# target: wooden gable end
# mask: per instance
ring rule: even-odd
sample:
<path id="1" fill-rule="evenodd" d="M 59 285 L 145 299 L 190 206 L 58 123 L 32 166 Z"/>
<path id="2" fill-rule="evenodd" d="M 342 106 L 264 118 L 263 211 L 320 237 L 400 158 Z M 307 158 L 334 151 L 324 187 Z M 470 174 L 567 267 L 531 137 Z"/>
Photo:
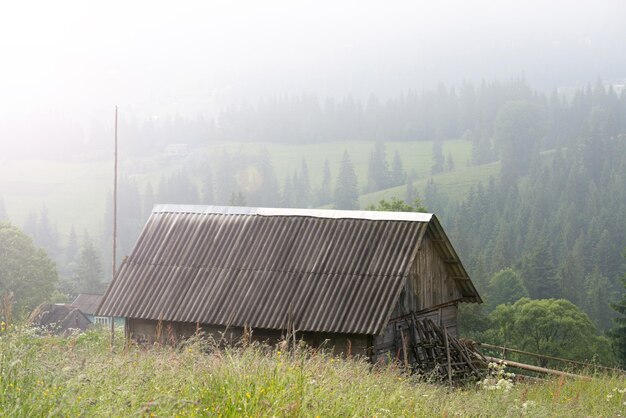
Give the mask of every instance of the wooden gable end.
<path id="1" fill-rule="evenodd" d="M 393 317 L 401 316 L 410 312 L 418 312 L 463 300 L 463 295 L 458 285 L 452 276 L 440 251 L 433 242 L 430 232 L 426 232 L 423 238 L 412 265 L 410 274 L 406 281 L 403 291 L 395 311 Z"/>

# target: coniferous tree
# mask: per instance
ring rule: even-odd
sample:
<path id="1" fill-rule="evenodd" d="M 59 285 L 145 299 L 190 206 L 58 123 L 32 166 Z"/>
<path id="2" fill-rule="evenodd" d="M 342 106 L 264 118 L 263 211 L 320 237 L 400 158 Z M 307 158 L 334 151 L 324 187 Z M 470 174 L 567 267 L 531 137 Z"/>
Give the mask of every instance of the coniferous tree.
<path id="1" fill-rule="evenodd" d="M 68 239 L 65 254 L 65 259 L 66 263 L 74 263 L 77 259 L 79 249 L 78 246 L 78 241 L 74 226 L 72 224 Z"/>
<path id="2" fill-rule="evenodd" d="M 392 182 L 391 186 L 397 186 L 405 183 L 406 177 L 406 173 L 403 167 L 402 160 L 398 151 L 397 150 L 394 152 L 394 156 L 392 164 L 391 176 Z"/>
<path id="3" fill-rule="evenodd" d="M 277 205 L 280 199 L 280 193 L 278 179 L 277 179 L 268 153 L 264 151 L 258 164 L 260 179 L 260 186 L 257 191 L 255 198 L 259 206 L 273 206 Z"/>
<path id="4" fill-rule="evenodd" d="M 610 333 L 617 357 L 622 367 L 626 368 L 626 273 L 622 279 L 623 288 L 622 291 L 622 298 L 616 303 L 611 304 L 612 309 L 617 313 L 617 317 L 613 320 L 614 325 Z M 626 258 L 626 251 L 624 255 Z"/>
<path id="5" fill-rule="evenodd" d="M 372 151 L 371 150 L 368 166 L 368 180 L 367 191 L 375 191 L 385 189 L 390 187 L 391 181 L 391 173 L 390 173 L 386 155 L 384 143 L 381 141 L 376 142 Z"/>
<path id="6" fill-rule="evenodd" d="M 102 290 L 103 284 L 103 273 L 101 261 L 91 239 L 86 231 L 85 231 L 77 265 L 76 270 L 74 274 L 77 291 L 87 293 L 98 293 Z"/>
<path id="7" fill-rule="evenodd" d="M 480 165 L 492 162 L 496 160 L 495 154 L 493 148 L 490 138 L 486 137 L 478 137 L 473 141 L 472 146 L 472 156 L 471 160 L 474 165 Z"/>
<path id="8" fill-rule="evenodd" d="M 431 174 L 436 174 L 440 173 L 444 171 L 444 161 L 442 141 L 443 140 L 437 139 L 433 141 L 433 164 L 431 168 Z"/>
<path id="9" fill-rule="evenodd" d="M 585 276 L 584 267 L 582 261 L 573 254 L 569 254 L 561 265 L 557 275 L 557 280 L 560 284 L 562 295 L 564 298 L 581 307 L 584 297 L 584 282 Z"/>
<path id="10" fill-rule="evenodd" d="M 227 204 L 232 194 L 236 190 L 237 186 L 234 175 L 235 169 L 231 153 L 225 152 L 220 156 L 218 167 L 215 176 L 215 194 L 216 204 L 221 205 Z"/>
<path id="11" fill-rule="evenodd" d="M 344 151 L 341 162 L 334 195 L 335 197 L 335 207 L 338 209 L 359 209 L 357 179 L 351 159 L 347 151 Z"/>
<path id="12" fill-rule="evenodd" d="M 291 177 L 288 173 L 285 178 L 284 183 L 282 190 L 281 197 L 281 206 L 287 208 L 291 208 L 295 207 L 295 195 L 294 184 Z"/>
<path id="13" fill-rule="evenodd" d="M 553 258 L 550 247 L 543 236 L 536 237 L 535 247 L 522 260 L 520 264 L 520 270 L 524 283 L 533 299 L 561 298 L 561 286 L 557 281 Z"/>
<path id="14" fill-rule="evenodd" d="M 319 191 L 318 192 L 318 205 L 324 205 L 329 203 L 332 201 L 331 186 L 331 178 L 330 165 L 328 159 L 325 159 L 322 179 Z"/>
<path id="15" fill-rule="evenodd" d="M 411 171 L 407 176 L 406 191 L 405 202 L 414 202 L 417 197 L 417 192 L 415 189 L 414 183 L 415 179 L 415 172 L 416 171 L 412 170 Z"/>
<path id="16" fill-rule="evenodd" d="M 202 168 L 201 186 L 201 190 L 202 202 L 205 204 L 213 204 L 215 200 L 214 183 L 212 168 L 207 159 Z"/>
<path id="17" fill-rule="evenodd" d="M 179 170 L 167 177 L 163 177 L 159 185 L 159 198 L 163 200 L 165 203 L 182 204 L 197 204 L 199 200 L 198 190 L 196 185 L 190 178 L 186 170 Z"/>
<path id="18" fill-rule="evenodd" d="M 28 235 L 29 235 L 34 241 L 37 235 L 38 223 L 36 212 L 30 211 L 27 216 L 22 228 L 23 232 Z"/>
<path id="19" fill-rule="evenodd" d="M 305 158 L 303 158 L 301 168 L 299 173 L 297 177 L 297 184 L 295 184 L 295 206 L 301 208 L 305 208 L 309 207 L 310 203 L 310 183 L 308 167 L 307 163 Z"/>
<path id="20" fill-rule="evenodd" d="M 158 203 L 151 181 L 147 183 L 143 196 L 142 203 L 142 208 L 143 218 L 147 218 L 152 211 L 154 205 Z"/>
<path id="21" fill-rule="evenodd" d="M 448 153 L 448 155 L 445 162 L 445 170 L 448 171 L 453 171 L 455 168 L 455 163 L 451 153 Z"/>
<path id="22" fill-rule="evenodd" d="M 604 331 L 609 329 L 614 315 L 609 303 L 614 300 L 614 291 L 608 278 L 604 276 L 603 277 L 597 269 L 584 279 L 587 284 L 586 298 L 582 306 L 600 331 Z"/>
<path id="23" fill-rule="evenodd" d="M 502 154 L 501 175 L 502 183 L 506 186 L 510 186 L 520 176 L 528 173 L 533 154 L 539 151 L 536 144 L 540 144 L 545 134 L 545 118 L 544 109 L 536 104 L 525 101 L 517 101 L 508 103 L 500 109 L 494 125 L 494 138 Z"/>
<path id="24" fill-rule="evenodd" d="M 524 285 L 521 277 L 518 272 L 510 268 L 499 271 L 490 280 L 487 292 L 488 300 L 489 305 L 493 308 L 500 304 L 513 303 L 520 299 L 528 296 L 528 291 Z"/>
<path id="25" fill-rule="evenodd" d="M 245 196 L 244 195 L 241 191 L 237 191 L 232 193 L 228 203 L 231 206 L 245 206 L 247 205 Z"/>
<path id="26" fill-rule="evenodd" d="M 59 255 L 59 249 L 58 238 L 55 232 L 55 230 L 49 219 L 47 207 L 44 205 L 41 210 L 38 223 L 37 224 L 37 230 L 35 238 L 36 244 L 45 249 L 52 258 L 56 260 Z"/>

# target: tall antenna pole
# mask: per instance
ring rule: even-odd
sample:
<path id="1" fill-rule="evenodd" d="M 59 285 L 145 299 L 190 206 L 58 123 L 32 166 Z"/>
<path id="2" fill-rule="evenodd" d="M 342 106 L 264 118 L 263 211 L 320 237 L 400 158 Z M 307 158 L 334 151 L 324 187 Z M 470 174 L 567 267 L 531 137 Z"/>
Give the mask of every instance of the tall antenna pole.
<path id="1" fill-rule="evenodd" d="M 115 105 L 115 117 L 114 140 L 114 172 L 113 195 L 113 213 L 112 258 L 112 281 L 114 280 L 116 273 L 116 252 L 117 230 L 117 197 L 118 153 L 118 107 Z M 110 324 L 111 335 L 110 339 L 111 351 L 113 351 L 114 343 L 114 317 L 111 315 Z"/>

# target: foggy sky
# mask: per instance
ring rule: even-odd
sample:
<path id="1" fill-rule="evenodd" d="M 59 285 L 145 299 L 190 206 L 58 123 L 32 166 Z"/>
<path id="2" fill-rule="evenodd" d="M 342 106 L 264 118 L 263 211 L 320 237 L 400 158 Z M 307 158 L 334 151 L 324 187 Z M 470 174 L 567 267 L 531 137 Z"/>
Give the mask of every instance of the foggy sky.
<path id="1" fill-rule="evenodd" d="M 619 1 L 523 1 L 365 2 L 361 1 L 255 2 L 227 1 L 99 1 L 0 2 L 0 140 L 6 147 L 11 129 L 40 120 L 39 129 L 59 115 L 78 123 L 104 115 L 108 118 L 115 103 L 128 115 L 202 114 L 211 115 L 227 104 L 285 94 L 316 93 L 321 97 L 353 95 L 366 98 L 371 92 L 385 98 L 410 89 L 430 88 L 440 81 L 453 86 L 465 80 L 503 80 L 523 75 L 534 87 L 549 88 L 592 83 L 599 77 L 609 81 L 626 77 L 626 54 L 622 53 L 626 32 L 626 3 Z"/>

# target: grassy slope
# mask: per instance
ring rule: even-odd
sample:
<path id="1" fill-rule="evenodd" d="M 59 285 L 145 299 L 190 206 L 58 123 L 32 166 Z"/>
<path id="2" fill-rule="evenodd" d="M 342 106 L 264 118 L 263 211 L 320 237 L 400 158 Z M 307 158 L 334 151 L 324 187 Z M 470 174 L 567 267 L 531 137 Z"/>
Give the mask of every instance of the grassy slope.
<path id="1" fill-rule="evenodd" d="M 107 194 L 111 188 L 112 166 L 111 161 L 75 162 L 62 162 L 35 160 L 3 161 L 0 165 L 0 194 L 3 198 L 11 220 L 20 227 L 31 210 L 39 211 L 44 203 L 48 209 L 51 220 L 56 223 L 62 235 L 66 235 L 73 224 L 79 233 L 85 228 L 95 235 L 101 231 Z M 351 154 L 361 188 L 365 185 L 369 155 L 374 143 L 365 141 L 353 141 L 315 144 L 295 145 L 269 143 L 263 144 L 237 143 L 213 143 L 198 152 L 210 155 L 216 162 L 224 150 L 233 152 L 238 151 L 250 154 L 266 149 L 270 155 L 281 185 L 286 174 L 290 174 L 301 167 L 302 158 L 306 157 L 313 189 L 320 184 L 325 159 L 329 159 L 333 180 L 337 176 L 340 159 L 345 149 Z M 121 159 L 120 165 L 121 175 L 134 178 L 142 189 L 149 181 L 156 187 L 162 175 L 197 161 L 198 151 L 184 159 L 169 159 L 163 156 L 156 156 L 139 159 Z M 390 166 L 396 149 L 400 154 L 405 169 L 415 169 L 420 177 L 427 177 L 432 163 L 432 142 L 390 142 L 385 145 Z M 471 155 L 471 143 L 461 140 L 451 140 L 444 143 L 444 155 L 452 155 L 458 167 L 464 167 Z"/>
<path id="2" fill-rule="evenodd" d="M 465 197 L 471 187 L 476 185 L 480 182 L 486 182 L 492 176 L 496 176 L 500 169 L 500 163 L 496 162 L 479 166 L 464 167 L 453 171 L 440 174 L 432 177 L 439 189 L 455 199 L 459 200 Z M 396 187 L 379 191 L 372 193 L 361 195 L 359 201 L 361 207 L 365 207 L 371 204 L 376 204 L 382 199 L 388 200 L 392 197 L 404 198 L 406 195 L 406 185 Z M 422 195 L 429 178 L 425 178 L 415 182 L 414 185 L 418 194 Z"/>
<path id="3" fill-rule="evenodd" d="M 615 416 L 626 411 L 626 394 L 617 392 L 626 388 L 626 377 L 597 376 L 592 380 L 551 380 L 540 383 L 514 385 L 510 391 L 480 389 L 475 386 L 453 390 L 404 377 L 394 368 L 372 368 L 366 362 L 353 359 L 335 359 L 324 353 L 305 351 L 292 355 L 267 347 L 260 346 L 203 352 L 208 347 L 197 342 L 177 350 L 157 347 L 143 349 L 132 346 L 111 355 L 108 349 L 108 335 L 103 332 L 93 332 L 77 337 L 66 338 L 38 337 L 13 332 L 0 337 L 0 415 L 16 417 L 47 416 L 236 416 L 411 416 L 422 417 L 455 415 L 460 416 Z"/>

